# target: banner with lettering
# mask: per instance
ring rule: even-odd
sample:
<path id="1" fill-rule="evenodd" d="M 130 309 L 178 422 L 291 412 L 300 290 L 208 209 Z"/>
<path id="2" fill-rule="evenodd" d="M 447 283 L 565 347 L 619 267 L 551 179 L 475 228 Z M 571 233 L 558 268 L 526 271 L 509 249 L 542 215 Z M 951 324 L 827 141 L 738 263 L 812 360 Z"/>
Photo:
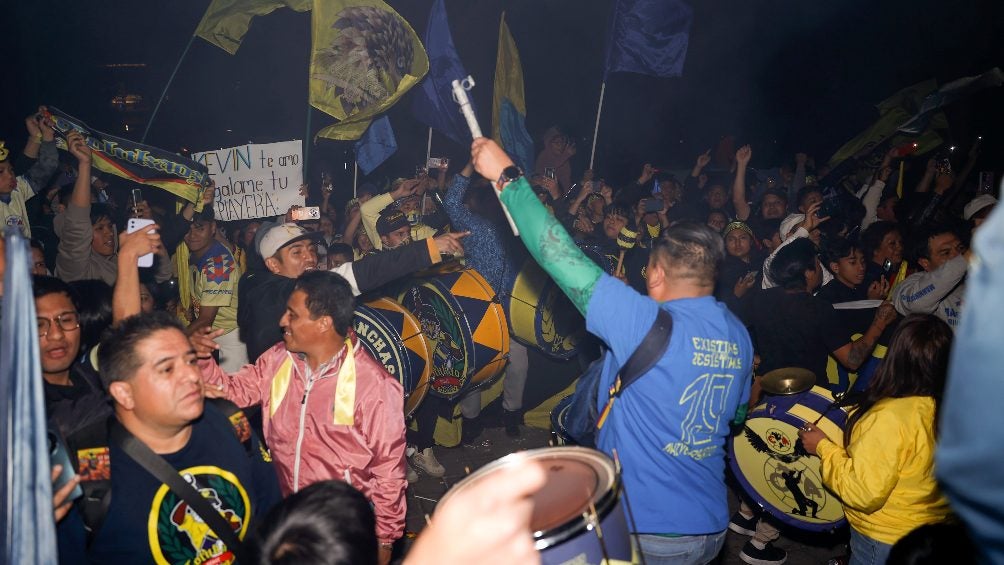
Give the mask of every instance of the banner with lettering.
<path id="1" fill-rule="evenodd" d="M 207 169 L 215 184 L 214 207 L 216 220 L 229 221 L 284 215 L 292 205 L 304 205 L 304 198 L 298 190 L 303 181 L 302 166 L 302 142 L 298 140 L 265 144 L 247 144 L 230 148 L 193 153 L 192 158 Z"/>
<path id="2" fill-rule="evenodd" d="M 65 136 L 72 131 L 78 131 L 84 136 L 87 144 L 92 150 L 92 164 L 99 170 L 131 181 L 164 189 L 184 199 L 200 205 L 202 187 L 208 185 L 208 177 L 205 169 L 192 160 L 166 150 L 142 144 L 94 130 L 81 121 L 49 105 L 44 116 L 53 123 L 55 131 L 62 136 L 56 143 L 62 149 L 66 149 Z"/>

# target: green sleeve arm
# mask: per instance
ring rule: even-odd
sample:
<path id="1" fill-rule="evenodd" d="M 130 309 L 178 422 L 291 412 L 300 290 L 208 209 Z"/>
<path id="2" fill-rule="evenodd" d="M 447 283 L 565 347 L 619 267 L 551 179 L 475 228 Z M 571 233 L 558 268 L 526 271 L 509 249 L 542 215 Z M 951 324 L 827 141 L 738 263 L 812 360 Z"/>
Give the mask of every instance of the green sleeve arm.
<path id="1" fill-rule="evenodd" d="M 548 273 L 584 316 L 594 288 L 602 273 L 601 269 L 591 260 L 582 253 L 566 230 L 538 199 L 525 178 L 521 178 L 507 186 L 501 195 L 501 200 L 511 215 L 520 233 L 520 237 L 538 264 Z"/>

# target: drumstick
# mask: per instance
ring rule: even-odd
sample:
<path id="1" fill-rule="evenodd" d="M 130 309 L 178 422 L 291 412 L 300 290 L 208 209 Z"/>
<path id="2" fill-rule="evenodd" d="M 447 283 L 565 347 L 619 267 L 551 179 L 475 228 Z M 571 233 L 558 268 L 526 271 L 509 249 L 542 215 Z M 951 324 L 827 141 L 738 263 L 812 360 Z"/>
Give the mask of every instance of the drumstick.
<path id="1" fill-rule="evenodd" d="M 620 230 L 617 239 L 617 244 L 621 249 L 619 255 L 618 262 L 614 274 L 616 276 L 621 276 L 621 271 L 626 250 L 633 248 L 637 242 L 638 232 L 631 230 L 626 226 Z"/>
<path id="2" fill-rule="evenodd" d="M 615 276 L 620 276 L 624 258 L 625 254 L 625 250 L 623 248 L 619 253 L 618 262 L 615 269 Z"/>
<path id="3" fill-rule="evenodd" d="M 842 391 L 840 392 L 834 393 L 834 400 L 829 405 L 811 425 L 816 426 L 825 416 L 829 411 L 840 403 L 846 395 L 846 391 Z"/>
<path id="4" fill-rule="evenodd" d="M 589 507 L 589 512 L 585 517 L 586 521 L 591 525 L 599 543 L 601 551 L 605 563 L 610 563 L 610 557 L 607 551 L 602 532 L 597 512 L 595 507 L 590 497 Z M 591 494 L 587 492 L 585 496 L 591 497 Z"/>

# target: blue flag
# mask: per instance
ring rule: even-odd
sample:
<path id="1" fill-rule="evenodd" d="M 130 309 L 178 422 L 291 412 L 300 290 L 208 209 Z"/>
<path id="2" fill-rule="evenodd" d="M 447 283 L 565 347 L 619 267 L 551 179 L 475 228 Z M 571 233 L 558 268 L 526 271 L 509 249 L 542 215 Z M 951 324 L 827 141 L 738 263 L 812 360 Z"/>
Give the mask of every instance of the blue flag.
<path id="1" fill-rule="evenodd" d="M 1 563 L 57 564 L 58 560 L 53 512 L 49 451 L 35 307 L 28 265 L 30 255 L 28 243 L 16 228 L 6 228 L 6 269 L 3 280 L 2 319 L 0 323 L 0 447 L 0 497 L 3 507 L 0 511 Z"/>
<path id="2" fill-rule="evenodd" d="M 444 134 L 459 144 L 466 146 L 471 142 L 470 132 L 456 102 L 452 99 L 452 80 L 462 79 L 468 76 L 457 54 L 449 28 L 444 0 L 435 0 L 431 9 L 424 38 L 424 42 L 429 59 L 430 69 L 426 77 L 418 86 L 412 100 L 412 110 L 416 118 L 430 127 Z M 472 109 L 476 110 L 472 99 Z"/>
<path id="3" fill-rule="evenodd" d="M 614 10 L 609 37 L 604 77 L 611 72 L 623 71 L 661 77 L 681 76 L 688 47 L 689 33 L 693 18 L 693 10 L 688 0 L 615 0 Z"/>
<path id="4" fill-rule="evenodd" d="M 365 174 L 369 174 L 397 151 L 396 139 L 388 117 L 384 115 L 371 123 L 363 136 L 355 145 L 356 161 Z"/>

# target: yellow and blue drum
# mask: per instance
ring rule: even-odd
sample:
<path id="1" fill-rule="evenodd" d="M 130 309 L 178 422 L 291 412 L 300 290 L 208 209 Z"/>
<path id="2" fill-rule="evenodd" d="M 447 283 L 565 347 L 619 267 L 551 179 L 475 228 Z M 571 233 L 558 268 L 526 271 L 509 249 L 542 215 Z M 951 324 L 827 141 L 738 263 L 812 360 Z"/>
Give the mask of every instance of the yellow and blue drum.
<path id="1" fill-rule="evenodd" d="M 495 292 L 483 277 L 473 269 L 468 268 L 452 272 L 446 272 L 424 279 L 416 280 L 399 295 L 399 301 L 418 321 L 432 351 L 430 393 L 451 399 L 491 383 L 501 374 L 508 360 L 510 342 L 506 316 Z"/>
<path id="2" fill-rule="evenodd" d="M 800 529 L 819 532 L 830 532 L 846 523 L 841 501 L 823 486 L 819 458 L 805 452 L 798 437 L 798 430 L 807 423 L 819 420 L 816 424 L 833 441 L 841 445 L 848 414 L 844 408 L 837 406 L 831 393 L 825 388 L 816 385 L 810 390 L 794 395 L 770 395 L 750 412 L 743 430 L 731 438 L 730 466 L 741 486 L 763 509 L 782 522 Z"/>
<path id="3" fill-rule="evenodd" d="M 405 397 L 405 416 L 410 417 L 429 391 L 431 368 L 430 361 L 432 350 L 416 318 L 399 303 L 387 298 L 380 298 L 357 306 L 353 322 L 354 329 L 362 345 L 390 374 L 398 379 L 404 389 Z"/>
<path id="4" fill-rule="evenodd" d="M 528 259 L 523 265 L 508 293 L 502 298 L 513 339 L 525 345 L 536 349 L 551 357 L 567 360 L 578 352 L 579 344 L 585 333 L 585 320 L 572 303 L 548 274 L 532 259 Z"/>

